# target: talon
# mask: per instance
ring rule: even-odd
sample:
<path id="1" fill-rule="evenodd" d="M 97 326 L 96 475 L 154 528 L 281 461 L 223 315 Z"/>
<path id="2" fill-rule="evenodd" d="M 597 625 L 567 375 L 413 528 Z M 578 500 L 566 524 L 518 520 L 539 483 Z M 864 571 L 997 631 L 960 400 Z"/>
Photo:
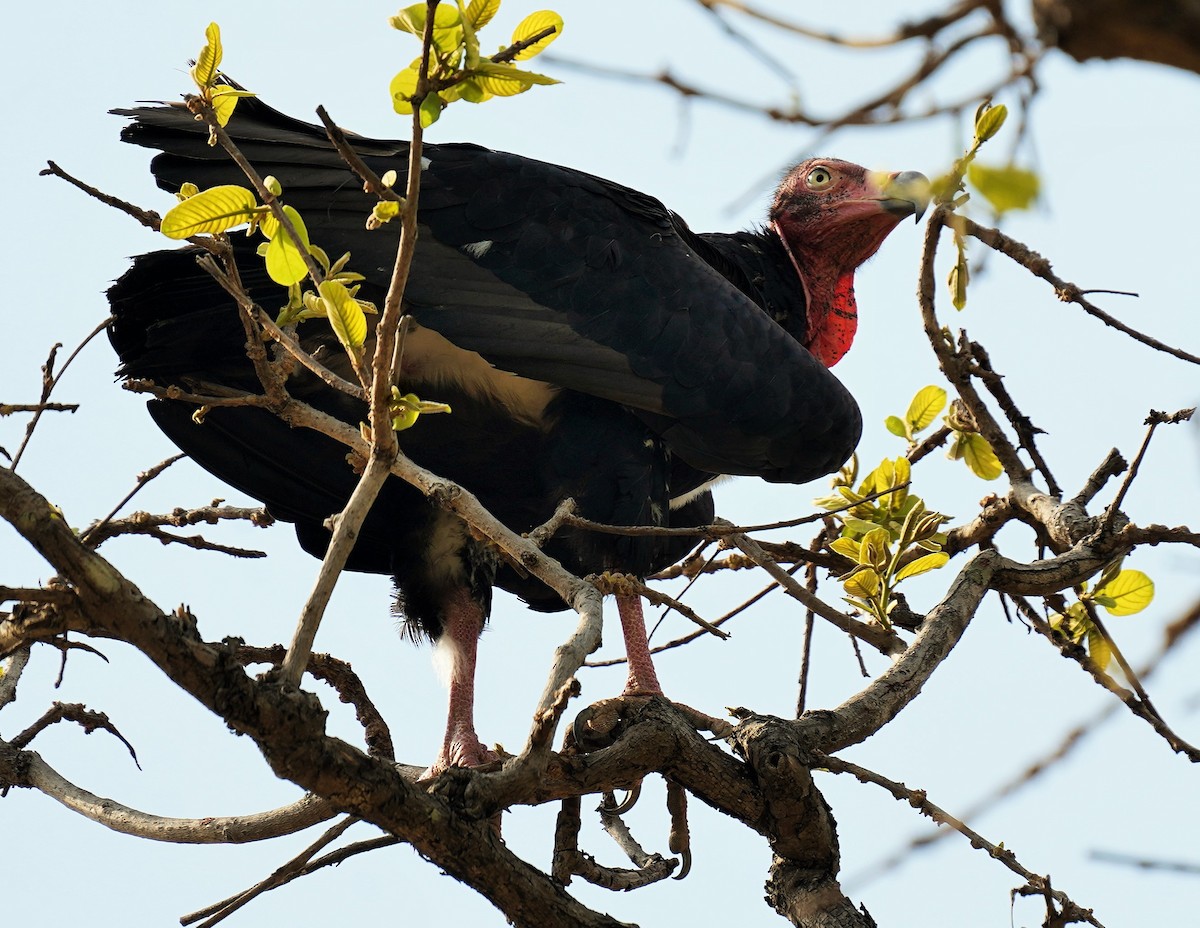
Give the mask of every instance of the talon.
<path id="1" fill-rule="evenodd" d="M 639 782 L 628 791 L 626 797 L 619 803 L 615 803 L 615 796 L 611 793 L 605 793 L 600 809 L 603 814 L 619 816 L 632 809 L 640 797 L 641 783 Z M 609 806 L 609 800 L 613 800 L 615 804 Z"/>
<path id="2" fill-rule="evenodd" d="M 676 875 L 672 876 L 672 880 L 682 880 L 686 878 L 690 872 L 692 864 L 692 855 L 690 849 L 684 849 L 680 854 L 681 866 L 679 871 Z"/>
<path id="3" fill-rule="evenodd" d="M 573 721 L 571 730 L 576 748 L 582 750 L 586 739 L 590 733 L 590 729 L 589 724 L 595 713 L 594 707 L 588 706 L 579 712 Z"/>
<path id="4" fill-rule="evenodd" d="M 571 725 L 576 748 L 582 752 L 599 749 L 611 745 L 620 729 L 626 698 L 616 698 L 603 700 L 581 710 Z"/>

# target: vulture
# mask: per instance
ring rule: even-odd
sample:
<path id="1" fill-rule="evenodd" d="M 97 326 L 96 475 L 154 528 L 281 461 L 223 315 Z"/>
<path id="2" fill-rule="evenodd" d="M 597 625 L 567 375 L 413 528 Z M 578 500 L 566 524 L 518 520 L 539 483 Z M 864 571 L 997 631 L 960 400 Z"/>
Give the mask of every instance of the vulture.
<path id="1" fill-rule="evenodd" d="M 838 470 L 857 445 L 862 423 L 854 397 L 828 369 L 848 350 L 857 324 L 853 274 L 903 218 L 922 214 L 929 183 L 916 171 L 882 175 L 836 159 L 809 159 L 786 173 L 762 227 L 754 231 L 697 234 L 652 196 L 587 173 L 464 142 L 424 146 L 416 250 L 403 301 L 414 322 L 406 337 L 399 391 L 450 404 L 449 415 L 427 416 L 399 435 L 402 451 L 418 464 L 465 487 L 512 530 L 522 533 L 544 522 L 568 496 L 587 520 L 626 526 L 699 527 L 714 517 L 710 485 L 724 475 L 753 475 L 772 482 L 802 483 Z M 498 585 L 543 612 L 566 608 L 556 593 L 501 559 L 455 517 L 394 476 L 386 483 L 363 525 L 347 569 L 391 576 L 407 631 L 444 643 L 449 652 L 449 711 L 444 743 L 428 774 L 495 759 L 474 731 L 473 696 L 476 645 Z M 235 302 L 197 263 L 195 246 L 142 254 L 110 289 L 110 340 L 120 359 L 119 375 L 202 394 L 232 390 L 260 392 Z M 317 432 L 292 428 L 261 407 L 212 407 L 196 422 L 194 404 L 163 398 L 148 403 L 155 424 L 206 471 L 263 503 L 276 518 L 293 524 L 302 549 L 321 557 L 329 541 L 326 518 L 342 509 L 358 480 L 342 445 Z M 374 202 L 320 130 L 249 98 L 241 101 L 226 130 L 260 174 L 278 178 L 285 202 L 303 216 L 311 241 L 364 276 L 358 297 L 382 302 L 394 262 L 399 229 L 365 227 Z M 165 190 L 246 183 L 238 166 L 207 142 L 207 127 L 178 104 L 113 111 L 128 118 L 122 140 L 158 151 L 150 167 Z M 644 576 L 682 559 L 694 537 L 633 537 L 568 530 L 549 540 L 546 551 L 578 575 L 613 570 Z M 626 694 L 661 693 L 648 650 L 639 597 L 616 597 L 630 661 Z M 300 368 L 288 377 L 289 394 L 353 425 L 367 418 L 364 405 Z M 286 300 L 250 244 L 234 235 L 241 279 L 256 303 L 271 311 Z M 296 330 L 304 349 L 352 381 L 346 355 L 323 318 Z M 352 146 L 378 175 L 394 169 L 404 186 L 409 144 L 354 137 Z"/>

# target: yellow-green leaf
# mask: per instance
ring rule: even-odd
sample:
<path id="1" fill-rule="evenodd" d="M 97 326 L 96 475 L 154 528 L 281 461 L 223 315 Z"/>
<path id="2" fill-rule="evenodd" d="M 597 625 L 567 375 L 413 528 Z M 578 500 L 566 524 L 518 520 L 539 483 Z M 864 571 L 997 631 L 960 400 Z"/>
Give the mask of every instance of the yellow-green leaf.
<path id="1" fill-rule="evenodd" d="M 985 104 L 977 113 L 975 125 L 975 137 L 981 143 L 989 140 L 997 134 L 1007 118 L 1007 109 L 1005 105 L 988 106 Z"/>
<path id="2" fill-rule="evenodd" d="M 525 41 L 549 28 L 553 28 L 554 32 L 526 48 L 514 56 L 514 60 L 526 60 L 535 56 L 543 50 L 563 32 L 563 18 L 553 11 L 546 10 L 533 13 L 526 17 L 514 30 L 510 45 Z"/>
<path id="3" fill-rule="evenodd" d="M 857 571 L 843 581 L 844 588 L 851 596 L 868 600 L 876 594 L 880 585 L 880 577 L 874 569 L 867 567 Z"/>
<path id="4" fill-rule="evenodd" d="M 429 70 L 431 76 L 445 76 L 456 66 L 465 46 L 465 33 L 461 23 L 457 23 L 450 28 L 435 28 L 432 37 L 433 47 L 437 54 L 432 57 Z M 438 57 L 443 59 L 444 63 L 438 62 Z"/>
<path id="5" fill-rule="evenodd" d="M 930 425 L 945 406 L 947 394 L 944 389 L 934 385 L 930 385 L 921 389 L 914 397 L 905 415 L 905 419 L 911 428 L 913 434 L 921 431 Z"/>
<path id="6" fill-rule="evenodd" d="M 920 527 L 924 525 L 926 511 L 923 501 L 916 497 L 912 497 L 911 502 L 901 527 L 898 537 L 899 544 L 902 549 L 921 539 Z"/>
<path id="7" fill-rule="evenodd" d="M 843 597 L 843 601 L 855 609 L 865 613 L 874 615 L 875 607 L 868 603 L 861 600 L 850 597 Z"/>
<path id="8" fill-rule="evenodd" d="M 840 537 L 834 541 L 829 545 L 830 549 L 856 562 L 858 562 L 861 548 L 861 543 L 853 539 L 845 537 Z"/>
<path id="9" fill-rule="evenodd" d="M 994 480 L 1003 473 L 1003 468 L 987 440 L 981 435 L 977 433 L 965 433 L 962 446 L 962 456 L 971 471 L 984 480 Z"/>
<path id="10" fill-rule="evenodd" d="M 885 420 L 885 426 L 890 433 L 902 438 L 911 438 L 906 426 L 905 422 L 898 417 L 890 414 Z"/>
<path id="11" fill-rule="evenodd" d="M 413 67 L 409 67 L 396 74 L 391 81 L 389 89 L 395 111 L 400 114 L 405 115 L 412 113 L 411 99 L 415 92 L 419 75 L 417 69 Z"/>
<path id="12" fill-rule="evenodd" d="M 191 75 L 194 81 L 200 89 L 207 89 L 213 85 L 219 73 L 219 65 L 223 56 L 219 25 L 212 21 L 206 29 L 206 44 L 199 54 L 195 64 L 191 70 Z"/>
<path id="13" fill-rule="evenodd" d="M 1089 657 L 1098 665 L 1101 670 L 1106 670 L 1111 662 L 1113 657 L 1111 644 L 1105 636 L 1093 625 L 1089 623 L 1087 630 L 1087 646 Z"/>
<path id="14" fill-rule="evenodd" d="M 969 267 L 964 251 L 960 248 L 956 262 L 951 269 L 948 279 L 948 285 L 951 292 L 952 305 L 959 311 L 963 310 L 967 303 L 967 288 L 969 281 Z"/>
<path id="15" fill-rule="evenodd" d="M 392 416 L 392 428 L 396 431 L 400 431 L 410 428 L 420 416 L 419 399 L 416 394 L 410 393 L 401 396 L 397 387 L 393 386 L 391 390 L 391 400 L 389 404 L 389 410 Z"/>
<path id="16" fill-rule="evenodd" d="M 1114 605 L 1104 605 L 1111 614 L 1118 616 L 1131 615 L 1141 611 L 1149 605 L 1154 595 L 1154 583 L 1145 573 L 1135 570 L 1122 570 L 1109 582 L 1094 592 L 1096 596 L 1105 596 L 1112 600 Z"/>
<path id="17" fill-rule="evenodd" d="M 375 228 L 395 218 L 399 213 L 401 204 L 397 201 L 380 201 L 376 203 L 372 210 L 371 219 L 368 224 L 368 227 Z"/>
<path id="18" fill-rule="evenodd" d="M 195 234 L 217 234 L 246 223 L 252 219 L 259 208 L 254 193 L 248 189 L 237 185 L 221 185 L 195 194 L 174 207 L 163 218 L 159 231 L 171 239 L 182 239 Z"/>
<path id="19" fill-rule="evenodd" d="M 316 261 L 323 271 L 325 276 L 331 276 L 332 272 L 330 262 L 327 253 L 319 247 L 310 243 L 308 249 L 309 253 Z"/>
<path id="20" fill-rule="evenodd" d="M 481 89 L 496 96 L 511 96 L 524 92 L 535 84 L 549 85 L 559 83 L 558 81 L 538 73 L 519 69 L 511 65 L 495 63 L 482 58 L 476 71 L 475 80 Z"/>
<path id="21" fill-rule="evenodd" d="M 424 2 L 407 7 L 389 19 L 390 25 L 397 30 L 407 32 L 419 38 L 423 38 L 427 14 L 427 6 Z M 452 28 L 460 23 L 460 16 L 456 7 L 446 4 L 440 4 L 435 11 L 434 26 L 435 30 Z"/>
<path id="22" fill-rule="evenodd" d="M 420 415 L 435 413 L 451 413 L 451 408 L 448 404 L 432 401 L 420 400 L 416 394 L 410 393 L 401 396 L 397 387 L 393 386 L 391 392 L 390 411 L 392 415 L 392 426 L 394 430 L 399 431 L 409 428 L 416 422 Z"/>
<path id="23" fill-rule="evenodd" d="M 308 273 L 305 257 L 309 247 L 308 233 L 299 213 L 291 206 L 282 206 L 283 211 L 287 215 L 300 239 L 300 243 L 295 243 L 282 225 L 272 216 L 263 220 L 263 231 L 270 239 L 265 258 L 267 272 L 273 281 L 284 286 L 289 286 L 303 280 Z"/>
<path id="24" fill-rule="evenodd" d="M 210 104 L 219 125 L 225 126 L 229 121 L 240 98 L 257 96 L 252 92 L 226 86 L 221 86 L 212 92 Z"/>
<path id="25" fill-rule="evenodd" d="M 864 536 L 879 527 L 875 523 L 852 517 L 844 519 L 844 529 L 853 533 L 858 533 Z"/>
<path id="26" fill-rule="evenodd" d="M 890 555 L 888 548 L 890 537 L 888 531 L 883 528 L 875 528 L 866 534 L 862 540 L 859 556 L 859 563 L 867 565 L 881 571 L 886 564 Z"/>
<path id="27" fill-rule="evenodd" d="M 427 128 L 439 119 L 443 106 L 443 102 L 437 94 L 430 93 L 423 100 L 420 107 L 420 123 L 423 128 Z"/>
<path id="28" fill-rule="evenodd" d="M 331 280 L 325 280 L 318 288 L 331 326 L 341 343 L 349 349 L 360 349 L 366 341 L 367 325 L 362 308 L 341 283 Z"/>
<path id="29" fill-rule="evenodd" d="M 941 203 L 954 199 L 960 189 L 961 183 L 955 174 L 948 173 L 935 177 L 931 182 L 931 194 L 936 202 Z"/>
<path id="30" fill-rule="evenodd" d="M 477 80 L 472 78 L 465 80 L 453 88 L 458 91 L 460 98 L 468 102 L 477 104 L 493 98 L 494 95 L 480 86 Z"/>
<path id="31" fill-rule="evenodd" d="M 895 576 L 896 582 L 940 568 L 949 561 L 949 555 L 944 552 L 938 552 L 921 556 L 905 565 Z"/>
<path id="32" fill-rule="evenodd" d="M 1012 165 L 1000 167 L 985 166 L 975 162 L 968 167 L 968 178 L 973 187 L 989 202 L 997 214 L 1013 210 L 1028 209 L 1038 197 L 1040 189 L 1040 181 L 1037 174 L 1029 170 Z"/>
<path id="33" fill-rule="evenodd" d="M 466 18 L 474 30 L 482 28 L 493 18 L 500 8 L 500 0 L 471 0 L 466 10 Z"/>

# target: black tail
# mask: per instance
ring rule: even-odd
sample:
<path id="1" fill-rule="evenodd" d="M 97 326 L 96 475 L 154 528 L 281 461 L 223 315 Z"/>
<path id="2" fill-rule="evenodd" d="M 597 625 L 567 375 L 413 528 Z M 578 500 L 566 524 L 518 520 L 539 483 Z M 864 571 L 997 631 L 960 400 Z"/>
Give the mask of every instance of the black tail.
<path id="1" fill-rule="evenodd" d="M 113 319 L 108 335 L 120 359 L 120 375 L 153 380 L 159 386 L 205 392 L 211 385 L 258 394 L 263 390 L 246 352 L 246 335 L 233 300 L 196 261 L 200 249 L 186 248 L 142 255 L 108 292 Z M 294 522 L 303 547 L 315 556 L 322 556 L 329 536 L 321 523 L 342 508 L 357 482 L 344 446 L 314 431 L 292 428 L 267 410 L 245 406 L 211 408 L 200 425 L 193 420 L 194 404 L 160 399 L 147 404 L 155 423 L 181 449 L 219 479 L 262 502 L 280 520 Z M 367 522 L 349 566 L 352 570 L 392 574 L 393 513 L 419 503 L 420 493 L 394 480 L 388 485 Z M 279 288 L 268 281 L 260 260 L 247 247 L 240 271 L 251 295 L 278 301 Z"/>
<path id="2" fill-rule="evenodd" d="M 263 175 L 274 174 L 286 188 L 288 203 L 303 211 L 305 201 L 323 208 L 333 205 L 330 193 L 343 189 L 360 213 L 364 202 L 369 210 L 371 199 L 365 198 L 359 182 L 330 143 L 322 128 L 290 117 L 251 97 L 241 100 L 226 129 L 242 153 Z M 159 186 L 173 193 L 189 181 L 202 189 L 219 184 L 246 183 L 244 175 L 221 147 L 207 145 L 208 127 L 181 106 L 164 105 L 111 111 L 134 120 L 121 132 L 121 140 L 162 152 L 153 159 L 151 167 Z M 401 168 L 408 151 L 408 142 L 365 139 L 355 136 L 352 143 L 367 162 L 388 158 L 378 169 Z M 319 199 L 310 199 L 309 193 L 319 194 Z"/>

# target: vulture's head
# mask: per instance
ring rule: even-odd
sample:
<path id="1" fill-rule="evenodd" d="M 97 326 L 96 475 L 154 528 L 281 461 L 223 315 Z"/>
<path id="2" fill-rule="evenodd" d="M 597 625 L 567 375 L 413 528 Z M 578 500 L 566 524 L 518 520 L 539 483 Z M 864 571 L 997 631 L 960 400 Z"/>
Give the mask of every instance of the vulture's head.
<path id="1" fill-rule="evenodd" d="M 886 173 L 870 171 L 858 165 L 835 159 L 820 158 L 803 161 L 789 172 L 779 187 L 769 213 L 769 227 L 778 235 L 788 253 L 804 289 L 808 311 L 808 347 L 814 356 L 830 367 L 847 351 L 854 336 L 857 316 L 853 293 L 853 271 L 876 252 L 889 233 L 907 216 L 921 217 L 930 199 L 930 181 L 916 171 Z"/>

